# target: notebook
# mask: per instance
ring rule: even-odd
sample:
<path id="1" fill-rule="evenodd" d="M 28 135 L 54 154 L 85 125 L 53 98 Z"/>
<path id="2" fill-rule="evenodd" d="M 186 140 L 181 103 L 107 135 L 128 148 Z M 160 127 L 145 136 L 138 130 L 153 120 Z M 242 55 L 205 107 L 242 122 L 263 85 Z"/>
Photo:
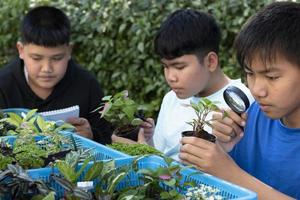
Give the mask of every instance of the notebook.
<path id="1" fill-rule="evenodd" d="M 65 121 L 70 118 L 75 117 L 79 117 L 79 107 L 80 106 L 77 105 L 73 106 L 61 109 L 54 110 L 50 111 L 41 112 L 38 114 L 40 114 L 47 120 L 53 121 L 57 121 L 61 120 Z"/>

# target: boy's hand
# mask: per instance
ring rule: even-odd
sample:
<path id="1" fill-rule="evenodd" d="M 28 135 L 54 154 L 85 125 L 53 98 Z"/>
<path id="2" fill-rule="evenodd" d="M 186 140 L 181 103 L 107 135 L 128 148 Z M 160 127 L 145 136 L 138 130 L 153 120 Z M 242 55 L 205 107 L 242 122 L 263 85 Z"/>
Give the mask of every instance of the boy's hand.
<path id="1" fill-rule="evenodd" d="M 112 134 L 111 138 L 113 143 L 118 142 L 116 143 L 131 144 L 136 144 L 137 142 L 133 140 L 127 138 L 116 136 L 118 135 Z"/>
<path id="2" fill-rule="evenodd" d="M 244 131 L 243 129 L 245 125 L 247 116 L 244 112 L 241 116 L 235 113 L 234 111 L 230 110 L 226 110 L 226 115 L 224 118 L 224 113 L 216 112 L 213 113 L 212 120 L 213 118 L 212 127 L 213 125 L 212 133 L 216 136 L 219 143 L 223 148 L 223 149 L 227 152 L 231 151 L 235 144 L 243 137 Z"/>
<path id="3" fill-rule="evenodd" d="M 87 119 L 83 118 L 70 118 L 66 121 L 71 124 L 75 127 L 76 132 L 80 133 L 78 134 L 80 135 L 87 138 L 92 139 L 93 139 L 93 135 L 90 124 L 89 123 Z"/>
<path id="4" fill-rule="evenodd" d="M 143 134 L 146 142 L 150 141 L 150 139 L 151 141 L 154 133 L 155 125 L 155 124 L 153 119 L 151 118 L 147 118 L 146 121 L 143 122 L 140 126 L 143 130 Z"/>
<path id="5" fill-rule="evenodd" d="M 222 178 L 227 178 L 233 171 L 237 169 L 237 165 L 235 163 L 231 158 L 223 149 L 218 143 L 219 142 L 214 143 L 204 140 L 200 138 L 192 137 L 183 137 L 181 141 L 182 145 L 180 151 L 179 157 L 184 164 L 190 164 L 195 166 L 199 169 L 203 171 Z"/>
<path id="6" fill-rule="evenodd" d="M 154 121 L 152 118 L 148 118 L 140 125 L 140 129 L 138 135 L 138 140 L 137 142 L 129 139 L 117 136 L 113 134 L 111 138 L 112 140 L 112 142 L 117 142 L 127 144 L 136 144 L 134 143 L 147 144 L 152 145 L 152 140 L 155 124 L 154 126 Z"/>

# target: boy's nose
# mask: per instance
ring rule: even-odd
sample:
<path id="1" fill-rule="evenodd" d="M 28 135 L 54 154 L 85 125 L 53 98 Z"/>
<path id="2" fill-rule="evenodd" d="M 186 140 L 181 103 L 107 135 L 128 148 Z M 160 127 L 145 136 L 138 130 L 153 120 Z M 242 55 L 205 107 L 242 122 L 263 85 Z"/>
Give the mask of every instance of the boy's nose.
<path id="1" fill-rule="evenodd" d="M 263 80 L 260 80 L 256 79 L 251 85 L 251 87 L 249 84 L 249 87 L 253 95 L 259 98 L 267 96 L 267 89 L 266 85 Z"/>
<path id="2" fill-rule="evenodd" d="M 178 79 L 176 72 L 173 70 L 167 69 L 169 70 L 165 70 L 165 75 L 168 82 L 176 82 Z"/>
<path id="3" fill-rule="evenodd" d="M 52 67 L 51 61 L 48 60 L 44 62 L 42 66 L 42 70 L 40 71 L 44 72 L 49 73 L 53 72 L 53 68 Z"/>

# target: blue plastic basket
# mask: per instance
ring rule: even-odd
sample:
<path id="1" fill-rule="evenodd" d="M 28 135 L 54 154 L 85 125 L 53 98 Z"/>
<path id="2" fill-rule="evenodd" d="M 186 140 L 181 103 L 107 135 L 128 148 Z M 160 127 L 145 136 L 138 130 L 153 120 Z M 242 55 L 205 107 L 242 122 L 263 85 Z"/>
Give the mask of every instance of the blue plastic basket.
<path id="1" fill-rule="evenodd" d="M 207 186 L 210 186 L 215 189 L 218 189 L 219 192 L 216 194 L 222 196 L 223 199 L 228 199 L 249 200 L 253 200 L 257 199 L 257 194 L 249 190 L 220 179 L 205 173 L 200 172 L 195 169 L 188 168 L 181 171 L 182 177 L 183 175 L 182 184 L 185 182 L 195 181 L 198 185 L 203 184 Z M 157 156 L 150 156 L 142 159 L 138 161 L 138 169 L 155 169 L 161 166 L 166 166 L 166 164 L 162 158 Z M 131 172 L 128 177 L 119 184 L 117 188 L 119 190 L 123 189 L 129 186 L 136 186 L 144 183 L 138 179 L 138 174 Z M 116 159 L 116 166 L 119 167 L 126 165 L 130 165 L 134 159 L 133 157 L 129 158 L 124 158 Z M 168 186 L 162 186 L 167 190 Z"/>
<path id="2" fill-rule="evenodd" d="M 129 157 L 128 155 L 118 151 L 110 148 L 99 143 L 93 141 L 89 139 L 83 137 L 79 135 L 69 132 L 65 131 L 61 131 L 61 133 L 65 135 L 72 134 L 73 134 L 74 138 L 80 142 L 82 148 L 86 149 L 88 148 L 92 148 L 96 160 L 103 160 L 119 158 L 125 157 Z M 5 139 L 12 146 L 17 136 L 2 136 L 4 137 L 0 137 L 0 138 Z M 35 139 L 38 140 L 46 136 L 35 136 Z"/>
<path id="3" fill-rule="evenodd" d="M 22 113 L 27 114 L 27 113 L 29 110 L 30 109 L 22 108 L 7 108 L 5 109 L 1 109 L 2 112 L 6 113 L 11 112 L 16 114 L 21 115 Z"/>
<path id="4" fill-rule="evenodd" d="M 93 154 L 95 158 L 97 161 L 108 160 L 119 158 L 129 157 L 128 156 L 128 155 L 100 144 L 88 139 L 78 135 L 68 132 L 63 131 L 60 133 L 65 134 L 73 134 L 73 135 L 75 139 L 80 141 L 82 149 L 83 148 L 93 148 Z M 57 198 L 61 198 L 63 195 L 64 189 L 59 185 L 52 180 L 50 176 L 53 172 L 55 174 L 59 174 L 59 173 L 58 169 L 49 167 L 32 169 L 27 170 L 27 171 L 30 177 L 34 180 L 41 180 L 49 184 L 55 190 L 57 194 Z M 16 136 L 3 136 L 5 137 L 1 137 L 1 139 L 5 139 L 9 144 L 13 145 L 16 138 Z M 35 139 L 38 140 L 46 136 L 35 136 Z M 4 199 L 8 199 L 10 198 L 6 198 Z M 90 165 L 92 164 L 91 162 Z"/>

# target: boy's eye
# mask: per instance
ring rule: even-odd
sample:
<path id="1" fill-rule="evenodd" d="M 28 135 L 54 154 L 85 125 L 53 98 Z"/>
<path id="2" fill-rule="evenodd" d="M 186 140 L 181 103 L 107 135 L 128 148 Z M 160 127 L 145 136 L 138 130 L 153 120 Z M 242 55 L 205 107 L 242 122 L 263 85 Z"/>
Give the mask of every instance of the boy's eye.
<path id="1" fill-rule="evenodd" d="M 270 80 L 276 80 L 280 77 L 277 76 L 265 76 Z"/>
<path id="2" fill-rule="evenodd" d="M 33 60 L 38 61 L 42 60 L 42 58 L 40 57 L 32 57 Z"/>
<path id="3" fill-rule="evenodd" d="M 185 68 L 185 65 L 179 65 L 175 67 L 176 69 L 181 70 Z"/>
<path id="4" fill-rule="evenodd" d="M 58 57 L 53 57 L 52 60 L 58 61 L 63 59 L 65 57 L 63 56 L 56 56 Z"/>

